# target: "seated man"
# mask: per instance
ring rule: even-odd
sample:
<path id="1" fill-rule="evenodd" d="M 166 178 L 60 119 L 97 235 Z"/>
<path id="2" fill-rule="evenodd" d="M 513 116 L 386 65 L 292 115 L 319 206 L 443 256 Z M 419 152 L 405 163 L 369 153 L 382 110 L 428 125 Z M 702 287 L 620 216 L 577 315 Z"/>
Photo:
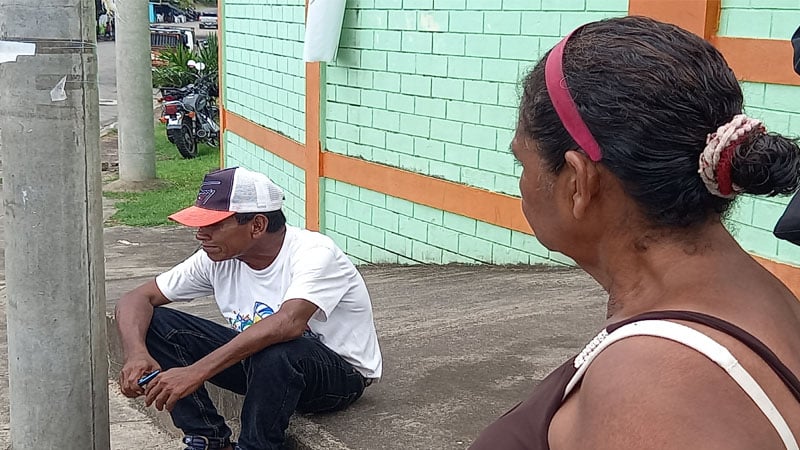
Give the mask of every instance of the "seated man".
<path id="1" fill-rule="evenodd" d="M 121 393 L 132 398 L 145 394 L 145 404 L 170 411 L 174 424 L 184 432 L 187 449 L 233 449 L 256 450 L 281 448 L 290 417 L 295 412 L 323 412 L 341 410 L 356 401 L 371 382 L 381 376 L 382 360 L 374 326 L 370 298 L 361 275 L 343 252 L 326 235 L 286 225 L 282 208 L 284 192 L 264 175 L 241 168 L 229 168 L 207 174 L 195 204 L 169 217 L 182 224 L 198 228 L 196 236 L 203 247 L 180 264 L 124 295 L 117 304 L 116 316 L 124 350 L 124 363 L 120 376 Z M 206 381 L 244 396 L 238 445 L 231 442 L 231 430 L 217 412 L 204 387 Z M 184 301 L 213 294 L 230 328 L 162 305 L 175 301 Z M 158 369 L 162 371 L 142 387 L 137 384 L 139 378 Z"/>

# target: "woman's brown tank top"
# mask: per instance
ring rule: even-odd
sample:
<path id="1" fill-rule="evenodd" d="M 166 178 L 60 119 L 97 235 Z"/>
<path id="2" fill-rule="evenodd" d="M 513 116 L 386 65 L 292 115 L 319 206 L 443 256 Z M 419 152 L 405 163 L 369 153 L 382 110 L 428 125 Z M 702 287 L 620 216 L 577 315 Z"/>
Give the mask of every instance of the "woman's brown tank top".
<path id="1" fill-rule="evenodd" d="M 517 405 L 484 430 L 470 447 L 470 450 L 549 450 L 548 433 L 551 421 L 562 403 L 562 399 L 567 385 L 577 371 L 571 358 L 546 377 L 534 390 L 530 397 Z M 742 342 L 762 358 L 784 382 L 800 403 L 800 381 L 763 343 L 747 332 L 730 323 L 715 317 L 700 313 L 687 311 L 656 311 L 647 313 L 610 325 L 606 329 L 609 334 L 620 327 L 636 321 L 657 319 L 668 320 L 680 320 L 699 323 L 726 333 Z"/>

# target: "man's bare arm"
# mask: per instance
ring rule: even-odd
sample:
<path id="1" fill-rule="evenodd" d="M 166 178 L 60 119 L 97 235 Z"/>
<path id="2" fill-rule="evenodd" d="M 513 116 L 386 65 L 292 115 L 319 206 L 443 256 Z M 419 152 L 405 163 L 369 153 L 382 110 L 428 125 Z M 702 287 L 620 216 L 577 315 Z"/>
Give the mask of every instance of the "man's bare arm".
<path id="1" fill-rule="evenodd" d="M 145 337 L 153 315 L 153 308 L 170 302 L 157 287 L 155 280 L 150 280 L 122 296 L 116 305 L 115 314 L 118 328 L 121 338 L 125 357 L 147 352 L 145 344 Z"/>
<path id="2" fill-rule="evenodd" d="M 158 368 L 157 362 L 152 359 L 145 345 L 146 334 L 152 319 L 154 307 L 170 303 L 157 287 L 155 280 L 150 280 L 124 295 L 117 303 L 115 312 L 118 329 L 121 339 L 124 357 L 124 362 L 119 381 L 122 393 L 130 398 L 142 395 L 145 391 L 135 382 L 145 373 Z"/>

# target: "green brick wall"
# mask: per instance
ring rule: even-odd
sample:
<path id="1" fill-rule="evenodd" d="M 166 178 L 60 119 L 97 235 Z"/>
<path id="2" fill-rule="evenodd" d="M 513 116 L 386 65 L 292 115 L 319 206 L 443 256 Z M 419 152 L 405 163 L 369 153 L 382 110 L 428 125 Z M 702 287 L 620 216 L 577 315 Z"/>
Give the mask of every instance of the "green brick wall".
<path id="1" fill-rule="evenodd" d="M 586 21 L 627 14 L 627 0 L 348 0 L 338 59 L 323 70 L 323 140 L 328 150 L 488 190 L 516 195 L 518 172 L 507 149 L 514 124 L 520 76 L 563 35 Z M 358 262 L 438 263 L 457 262 L 522 263 L 572 263 L 566 257 L 548 252 L 533 237 L 325 178 L 322 187 L 322 227 Z M 303 0 L 226 0 L 224 4 L 226 108 L 302 143 L 304 136 Z M 723 0 L 719 35 L 787 39 L 800 22 L 800 4 L 795 0 Z M 775 239 L 770 232 L 789 199 L 741 198 L 726 222 L 741 244 L 756 255 L 800 265 L 800 249 Z M 286 211 L 291 223 L 304 225 L 304 172 L 228 131 L 225 136 L 225 166 L 241 165 L 266 172 L 287 191 Z M 765 120 L 770 130 L 800 137 L 800 87 L 743 82 L 747 113 Z"/>
<path id="2" fill-rule="evenodd" d="M 570 260 L 561 255 L 550 252 L 532 236 L 407 201 L 338 181 L 326 179 L 324 183 L 324 200 L 327 207 L 323 218 L 325 233 L 333 238 L 348 254 L 355 263 L 444 264 L 448 263 L 537 264 L 573 264 Z"/>
<path id="3" fill-rule="evenodd" d="M 624 15 L 627 11 L 627 0 L 355 0 L 348 3 L 337 62 L 327 67 L 325 138 L 328 150 L 420 173 L 516 196 L 518 172 L 508 149 L 515 121 L 518 80 L 537 59 L 566 33 L 583 23 L 606 17 Z"/>
<path id="4" fill-rule="evenodd" d="M 324 136 L 327 150 L 427 175 L 506 194 L 516 195 L 520 169 L 515 166 L 509 148 L 515 123 L 519 80 L 544 52 L 555 44 L 563 35 L 585 22 L 627 14 L 627 0 L 356 0 L 348 3 L 337 61 L 326 68 Z M 323 227 L 357 261 L 412 263 L 482 262 L 503 264 L 530 263 L 572 263 L 566 257 L 548 252 L 534 237 L 331 180 L 326 180 Z"/>
<path id="5" fill-rule="evenodd" d="M 224 51 L 225 108 L 252 121 L 283 134 L 296 141 L 303 142 L 305 138 L 305 65 L 302 60 L 304 30 L 305 0 L 225 0 L 223 9 Z"/>
<path id="6" fill-rule="evenodd" d="M 800 248 L 775 238 L 772 233 L 775 224 L 785 208 L 790 198 L 760 198 L 744 196 L 738 200 L 726 223 L 744 249 L 763 257 L 800 266 Z M 722 0 L 722 6 L 719 35 L 724 36 L 754 38 L 789 39 L 800 24 L 800 3 L 796 0 Z M 798 106 L 800 102 L 800 87 L 748 82 L 742 82 L 746 111 L 750 115 L 764 120 L 769 130 L 796 137 L 800 135 L 800 116 Z"/>
<path id="7" fill-rule="evenodd" d="M 800 24 L 800 3 L 796 0 L 722 0 L 722 6 L 719 31 L 720 36 L 756 38 L 789 39 Z"/>
<path id="8" fill-rule="evenodd" d="M 276 156 L 270 152 L 229 131 L 225 131 L 223 138 L 225 153 L 224 167 L 242 166 L 266 174 L 273 181 L 284 190 L 285 198 L 283 210 L 290 225 L 305 227 L 305 171 L 298 167 Z"/>
<path id="9" fill-rule="evenodd" d="M 752 253 L 771 259 L 800 266 L 800 247 L 777 239 L 772 235 L 772 231 L 790 198 L 786 197 L 767 198 L 743 196 L 739 199 L 728 220 L 729 228 L 743 247 Z M 800 136 L 800 111 L 797 107 L 800 103 L 800 87 L 759 83 L 743 82 L 742 86 L 745 96 L 746 114 L 763 120 L 769 130 L 795 137 Z"/>

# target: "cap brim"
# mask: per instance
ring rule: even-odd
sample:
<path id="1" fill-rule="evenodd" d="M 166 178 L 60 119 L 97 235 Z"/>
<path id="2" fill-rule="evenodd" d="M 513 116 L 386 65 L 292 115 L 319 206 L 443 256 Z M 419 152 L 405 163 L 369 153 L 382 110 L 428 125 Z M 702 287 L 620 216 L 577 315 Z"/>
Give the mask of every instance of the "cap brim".
<path id="1" fill-rule="evenodd" d="M 191 206 L 168 216 L 169 219 L 184 225 L 192 227 L 201 227 L 208 226 L 226 219 L 234 215 L 236 212 L 228 211 L 220 211 L 201 208 L 195 206 Z"/>

